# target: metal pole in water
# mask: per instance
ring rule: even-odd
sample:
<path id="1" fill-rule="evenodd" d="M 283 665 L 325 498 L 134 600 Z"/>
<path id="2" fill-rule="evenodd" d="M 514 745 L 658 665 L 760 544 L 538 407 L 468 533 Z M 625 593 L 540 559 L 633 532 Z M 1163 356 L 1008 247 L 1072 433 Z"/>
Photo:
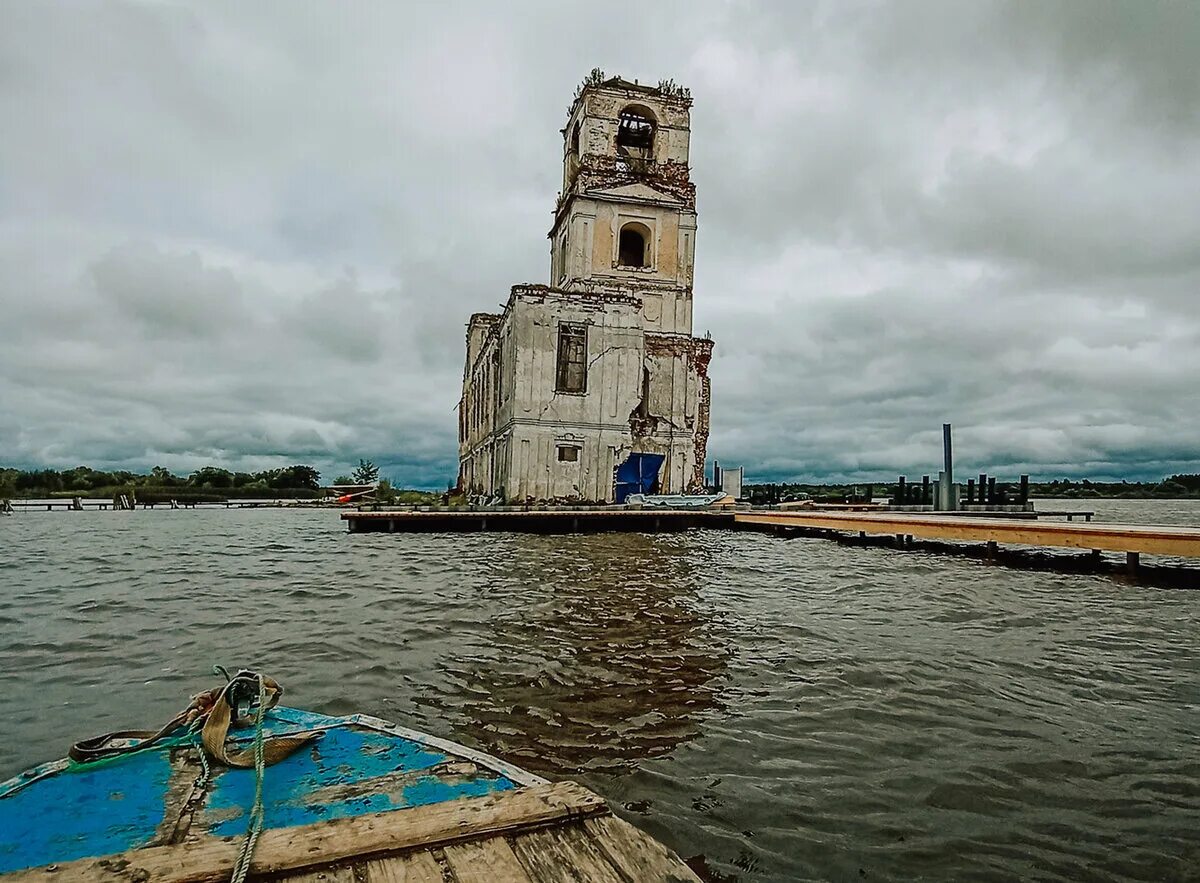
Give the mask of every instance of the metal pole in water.
<path id="1" fill-rule="evenodd" d="M 953 469 L 952 440 L 952 425 L 944 422 L 943 428 L 944 468 L 943 475 L 939 477 L 939 490 L 940 494 L 939 509 L 950 510 L 957 508 L 955 499 Z"/>
<path id="2" fill-rule="evenodd" d="M 949 423 L 943 423 L 944 467 L 947 485 L 953 485 L 953 480 L 952 431 L 952 425 Z"/>

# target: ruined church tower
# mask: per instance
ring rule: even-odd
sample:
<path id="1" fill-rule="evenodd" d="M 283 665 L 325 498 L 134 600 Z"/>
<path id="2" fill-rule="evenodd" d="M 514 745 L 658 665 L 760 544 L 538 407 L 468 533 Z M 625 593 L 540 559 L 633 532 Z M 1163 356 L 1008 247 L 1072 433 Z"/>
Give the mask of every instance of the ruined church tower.
<path id="1" fill-rule="evenodd" d="M 563 183 L 550 232 L 550 285 L 514 285 L 502 314 L 475 313 L 468 324 L 466 363 L 459 411 L 460 485 L 466 490 L 515 502 L 537 500 L 621 501 L 632 492 L 680 493 L 702 489 L 709 422 L 709 363 L 713 341 L 692 336 L 692 287 L 696 226 L 695 191 L 688 172 L 691 95 L 670 82 L 651 87 L 593 73 L 577 93 L 563 131 Z"/>

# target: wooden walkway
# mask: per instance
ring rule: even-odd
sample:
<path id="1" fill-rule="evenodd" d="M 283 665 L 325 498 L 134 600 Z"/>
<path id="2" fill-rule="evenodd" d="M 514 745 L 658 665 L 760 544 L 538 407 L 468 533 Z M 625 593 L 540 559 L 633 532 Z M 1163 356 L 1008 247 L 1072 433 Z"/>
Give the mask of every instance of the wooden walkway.
<path id="1" fill-rule="evenodd" d="M 1125 553 L 1128 573 L 1138 574 L 1142 554 L 1183 558 L 1200 558 L 1200 528 L 1069 521 L 1048 522 L 1028 517 L 1000 517 L 958 513 L 924 513 L 880 511 L 744 509 L 641 509 L 610 506 L 606 507 L 501 507 L 474 509 L 448 508 L 345 511 L 341 516 L 351 532 L 429 533 L 506 532 L 549 534 L 591 533 L 601 531 L 655 533 L 701 528 L 746 530 L 793 535 L 803 533 L 819 535 L 850 534 L 896 537 L 900 547 L 910 545 L 914 539 L 947 543 L 943 548 L 970 550 L 970 544 L 985 544 L 985 557 L 996 561 L 1000 545 L 1091 551 L 1085 570 L 1110 572 L 1113 566 L 1102 558 L 1104 552 Z M 1186 586 L 1197 576 L 1190 566 L 1170 565 L 1174 572 L 1161 577 Z M 1089 512 L 1046 512 L 1045 516 L 1089 516 Z"/>
<path id="2" fill-rule="evenodd" d="M 737 512 L 734 517 L 737 526 L 750 529 L 801 528 L 951 541 L 977 542 L 1120 552 L 1131 555 L 1148 554 L 1181 557 L 1200 557 L 1200 528 L 1098 523 L 1061 522 L 1051 523 L 1021 519 L 894 513 L 790 512 L 754 510 Z"/>
<path id="3" fill-rule="evenodd" d="M 305 499 L 273 500 L 253 500 L 249 501 L 235 500 L 177 501 L 159 499 L 152 501 L 132 501 L 124 507 L 112 501 L 88 498 L 75 503 L 72 499 L 56 498 L 58 499 L 28 500 L 19 499 L 6 501 L 0 500 L 0 511 L 10 510 L 15 511 L 75 511 L 98 510 L 129 511 L 161 508 L 174 510 L 193 509 L 248 509 L 271 508 L 333 508 L 335 504 Z"/>
<path id="4" fill-rule="evenodd" d="M 601 798 L 574 782 L 530 786 L 488 796 L 263 831 L 255 850 L 249 879 L 311 883 L 466 883 L 592 881 L 599 883 L 700 883 L 699 878 L 670 850 L 613 814 Z M 157 846 L 4 875 L 4 883 L 216 883 L 229 880 L 241 838 L 205 836 L 170 845 Z"/>
<path id="5" fill-rule="evenodd" d="M 952 541 L 977 542 L 1189 557 L 1200 557 L 1200 527 L 1179 527 L 1091 522 L 1087 523 L 925 513 L 832 511 L 631 509 L 614 507 L 525 509 L 521 508 L 347 511 L 340 514 L 351 532 L 476 532 L 579 533 L 605 531 L 661 532 L 700 528 L 780 529 L 797 528 Z"/>

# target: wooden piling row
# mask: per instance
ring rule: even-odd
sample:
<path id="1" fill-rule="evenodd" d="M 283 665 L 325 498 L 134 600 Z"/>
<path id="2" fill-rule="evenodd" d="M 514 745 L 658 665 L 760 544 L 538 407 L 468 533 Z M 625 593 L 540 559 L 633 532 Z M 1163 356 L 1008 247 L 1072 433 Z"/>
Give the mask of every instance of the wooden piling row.
<path id="1" fill-rule="evenodd" d="M 1006 484 L 998 483 L 996 478 L 980 472 L 978 479 L 968 479 L 966 489 L 965 505 L 1026 505 L 1029 501 L 1030 480 L 1027 474 L 1020 475 L 1015 492 Z M 1015 494 L 1015 499 L 1010 498 L 1010 491 Z"/>
<path id="2" fill-rule="evenodd" d="M 409 533 L 452 532 L 513 532 L 547 534 L 617 532 L 653 533 L 678 531 L 701 527 L 732 527 L 732 512 L 713 510 L 633 509 L 614 507 L 541 509 L 510 508 L 439 510 L 426 511 L 412 510 L 350 511 L 341 514 L 351 533 L 376 532 Z"/>

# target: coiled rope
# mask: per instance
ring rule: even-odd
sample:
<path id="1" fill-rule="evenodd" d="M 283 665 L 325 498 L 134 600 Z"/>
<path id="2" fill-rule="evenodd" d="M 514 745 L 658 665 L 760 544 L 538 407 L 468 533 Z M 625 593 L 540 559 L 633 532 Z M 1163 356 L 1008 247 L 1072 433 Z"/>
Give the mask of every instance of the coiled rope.
<path id="1" fill-rule="evenodd" d="M 72 746 L 69 755 L 75 763 L 90 765 L 147 749 L 155 745 L 170 746 L 190 743 L 197 748 L 202 768 L 196 787 L 199 791 L 207 787 L 211 778 L 210 758 L 228 767 L 255 769 L 255 801 L 249 813 L 246 833 L 232 872 L 231 883 L 244 883 L 249 872 L 254 851 L 264 825 L 265 813 L 263 797 L 265 767 L 277 763 L 317 737 L 317 733 L 301 733 L 267 740 L 264 736 L 264 720 L 266 712 L 277 705 L 284 690 L 273 678 L 244 669 L 232 676 L 218 664 L 212 670 L 226 679 L 225 685 L 193 696 L 190 705 L 157 731 L 121 731 L 82 741 Z M 229 729 L 239 718 L 239 707 L 245 700 L 254 714 L 254 735 L 251 748 L 243 750 L 230 750 L 227 739 Z"/>

